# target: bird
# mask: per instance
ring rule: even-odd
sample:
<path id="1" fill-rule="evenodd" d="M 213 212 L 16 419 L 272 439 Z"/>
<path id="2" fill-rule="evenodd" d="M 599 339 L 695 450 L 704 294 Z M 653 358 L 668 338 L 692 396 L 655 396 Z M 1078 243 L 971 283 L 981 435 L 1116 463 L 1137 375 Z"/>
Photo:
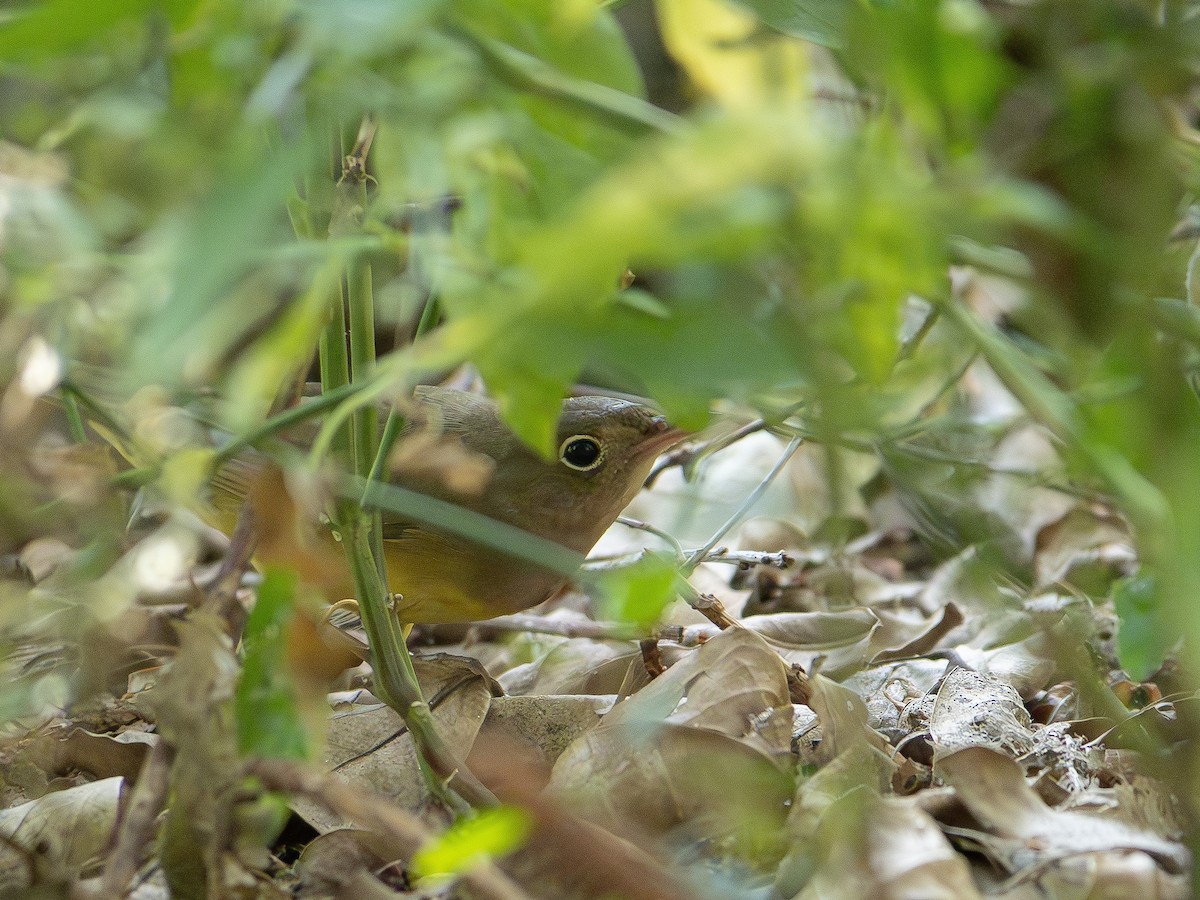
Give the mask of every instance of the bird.
<path id="1" fill-rule="evenodd" d="M 572 397 L 563 401 L 552 458 L 542 457 L 507 427 L 495 402 L 482 394 L 429 386 L 415 394 L 415 409 L 393 455 L 388 482 L 459 505 L 585 556 L 641 488 L 657 457 L 687 434 L 643 403 L 603 396 Z M 549 598 L 568 581 L 563 573 L 389 511 L 382 516 L 382 538 L 388 581 L 400 621 L 424 624 L 446 624 L 478 621 L 527 609 Z M 221 464 L 212 478 L 210 523 L 231 534 L 239 512 L 269 464 L 267 455 L 247 450 Z M 318 578 L 330 602 L 354 595 L 344 556 L 325 539 L 315 556 L 289 537 L 255 555 L 259 564 L 275 561 L 312 569 L 315 560 L 326 569 Z"/>

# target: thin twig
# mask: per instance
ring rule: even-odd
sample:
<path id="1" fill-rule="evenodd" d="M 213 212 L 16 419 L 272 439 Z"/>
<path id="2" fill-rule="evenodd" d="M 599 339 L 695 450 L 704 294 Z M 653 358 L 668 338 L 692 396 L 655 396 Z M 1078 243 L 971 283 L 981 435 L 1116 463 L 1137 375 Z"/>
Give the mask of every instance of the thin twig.
<path id="1" fill-rule="evenodd" d="M 914 425 L 918 422 L 924 421 L 944 395 L 958 384 L 979 357 L 978 350 L 973 350 L 958 368 L 945 379 L 937 391 L 923 404 L 921 408 L 908 424 Z"/>
<path id="2" fill-rule="evenodd" d="M 736 621 L 728 614 L 720 600 L 712 594 L 700 594 L 684 577 L 680 576 L 677 580 L 677 589 L 681 597 L 694 609 L 703 615 L 720 630 L 725 630 L 736 625 Z"/>
<path id="3" fill-rule="evenodd" d="M 801 401 L 787 407 L 777 415 L 753 420 L 728 433 L 700 443 L 682 445 L 666 453 L 658 460 L 645 481 L 645 487 L 651 487 L 662 472 L 669 468 L 678 466 L 688 470 L 695 466 L 702 458 L 725 449 L 733 444 L 754 433 L 775 428 L 806 405 L 806 401 Z"/>
<path id="4" fill-rule="evenodd" d="M 89 900 L 93 898 L 114 898 L 125 897 L 140 866 L 145 849 L 153 839 L 156 830 L 158 814 L 165 805 L 175 751 L 169 742 L 160 739 L 151 748 L 143 764 L 129 801 L 118 824 L 113 847 L 101 877 L 77 884 L 72 892 L 73 900 Z"/>
<path id="5" fill-rule="evenodd" d="M 570 620 L 549 617 L 526 613 L 519 613 L 492 618 L 472 627 L 486 634 L 489 630 L 505 632 L 528 632 L 555 635 L 570 638 L 584 638 L 596 640 L 631 640 L 650 639 L 682 643 L 686 642 L 686 628 L 680 625 L 663 625 L 646 630 L 629 623 Z"/>
<path id="6" fill-rule="evenodd" d="M 797 451 L 805 439 L 798 436 L 792 439 L 776 463 L 738 508 L 710 538 L 703 547 L 691 554 L 681 568 L 681 574 L 687 577 L 717 545 L 731 529 L 740 523 L 762 496 L 787 463 Z"/>
<path id="7" fill-rule="evenodd" d="M 234 531 L 216 574 L 205 594 L 204 607 L 210 611 L 224 624 L 225 632 L 235 644 L 239 640 L 247 618 L 246 610 L 238 600 L 237 593 L 250 566 L 259 542 L 258 517 L 251 498 L 247 497 L 240 508 Z"/>
<path id="8" fill-rule="evenodd" d="M 795 558 L 783 551 L 771 552 L 756 550 L 734 550 L 724 547 L 717 547 L 705 555 L 701 563 L 732 564 L 743 570 L 758 566 L 767 566 L 779 569 L 786 569 L 794 564 Z M 583 569 L 590 572 L 610 571 L 629 567 L 641 561 L 648 551 L 641 549 L 613 556 L 591 558 L 584 564 Z M 681 562 L 699 551 L 680 549 L 677 558 Z"/>
<path id="9" fill-rule="evenodd" d="M 909 338 L 902 343 L 898 350 L 892 366 L 892 372 L 903 362 L 912 357 L 939 319 L 941 315 L 939 306 L 930 305 L 926 315 L 917 329 Z"/>
<path id="10" fill-rule="evenodd" d="M 647 639 L 639 642 L 639 647 L 645 670 L 651 679 L 656 678 L 667 670 L 662 658 L 658 641 L 654 639 Z"/>
<path id="11" fill-rule="evenodd" d="M 623 526 L 651 534 L 667 543 L 676 553 L 677 558 L 683 559 L 685 554 L 681 545 L 671 534 L 644 521 L 625 516 L 619 516 L 616 521 Z"/>
<path id="12" fill-rule="evenodd" d="M 804 428 L 785 425 L 776 426 L 779 431 L 844 449 L 875 455 L 885 448 L 897 454 L 924 460 L 949 463 L 960 467 L 974 469 L 987 474 L 1021 479 L 1032 486 L 1041 487 L 1069 496 L 1102 502 L 1111 502 L 1111 497 L 1103 491 L 1057 481 L 1037 471 L 997 466 L 986 461 L 948 453 L 934 447 L 897 439 L 897 435 L 914 433 L 913 423 L 908 423 L 889 432 L 879 439 L 855 438 L 844 435 L 815 435 Z M 927 420 L 919 423 L 921 432 L 928 430 L 933 424 Z"/>

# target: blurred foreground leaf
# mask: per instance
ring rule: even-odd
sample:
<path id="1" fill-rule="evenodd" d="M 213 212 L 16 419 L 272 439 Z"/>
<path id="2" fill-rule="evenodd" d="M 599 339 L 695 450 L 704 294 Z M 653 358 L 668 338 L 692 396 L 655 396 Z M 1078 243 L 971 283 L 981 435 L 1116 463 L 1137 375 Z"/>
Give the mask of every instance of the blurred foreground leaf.
<path id="1" fill-rule="evenodd" d="M 311 742 L 298 708 L 298 700 L 287 662 L 288 625 L 296 614 L 296 590 L 298 579 L 295 572 L 273 568 L 267 570 L 257 592 L 257 600 L 247 622 L 243 639 L 244 653 L 243 665 L 234 700 L 239 752 L 245 755 L 273 758 L 307 759 L 311 751 Z"/>
<path id="2" fill-rule="evenodd" d="M 421 848 L 413 857 L 410 869 L 418 879 L 438 880 L 463 873 L 479 861 L 504 856 L 518 849 L 525 843 L 532 829 L 532 820 L 529 813 L 517 807 L 503 806 L 480 811 L 469 818 L 459 820 L 433 842 Z"/>

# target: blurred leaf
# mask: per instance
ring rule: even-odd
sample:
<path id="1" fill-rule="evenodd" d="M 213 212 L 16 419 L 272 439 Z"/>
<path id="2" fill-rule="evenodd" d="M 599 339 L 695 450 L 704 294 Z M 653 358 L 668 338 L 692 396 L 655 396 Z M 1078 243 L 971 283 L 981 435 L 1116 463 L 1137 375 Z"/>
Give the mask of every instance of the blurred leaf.
<path id="1" fill-rule="evenodd" d="M 1118 653 L 1122 668 L 1136 681 L 1143 681 L 1160 668 L 1167 654 L 1178 641 L 1178 633 L 1171 627 L 1162 609 L 1162 598 L 1155 578 L 1149 574 L 1143 573 L 1118 581 L 1112 591 L 1113 602 L 1120 621 L 1118 636 Z"/>
<path id="2" fill-rule="evenodd" d="M 548 453 L 557 399 L 585 364 L 638 376 L 672 414 L 693 424 L 713 396 L 750 397 L 767 387 L 797 380 L 807 371 L 827 372 L 808 344 L 827 337 L 865 375 L 876 379 L 889 370 L 897 340 L 900 303 L 908 291 L 933 288 L 945 264 L 938 205 L 925 172 L 888 137 L 877 134 L 870 142 L 822 147 L 806 124 L 774 111 L 705 123 L 655 142 L 593 186 L 568 213 L 520 237 L 512 266 L 483 282 L 462 269 L 446 282 L 445 303 L 452 322 L 438 337 L 444 350 L 472 359 L 500 400 L 508 422 L 530 444 Z M 671 319 L 641 315 L 611 302 L 626 265 L 639 269 L 676 268 L 679 297 L 659 296 Z M 741 255 L 757 259 L 780 232 L 805 236 L 804 281 L 782 297 Z M 828 165 L 839 177 L 810 178 Z"/>
<path id="3" fill-rule="evenodd" d="M 263 420 L 276 401 L 280 386 L 294 380 L 298 372 L 311 361 L 313 348 L 328 317 L 331 300 L 336 297 L 345 260 L 341 254 L 334 254 L 327 263 L 314 273 L 306 291 L 285 309 L 280 317 L 254 345 L 251 349 L 240 357 L 226 377 L 226 391 L 230 401 L 225 408 L 227 424 L 232 429 L 240 432 Z"/>
<path id="4" fill-rule="evenodd" d="M 272 568 L 267 570 L 257 592 L 257 599 L 246 625 L 244 637 L 244 661 L 234 700 L 239 752 L 245 755 L 272 758 L 306 759 L 311 751 L 311 741 L 300 715 L 297 695 L 287 664 L 287 643 L 288 627 L 295 613 L 297 579 L 295 572 Z"/>
<path id="5" fill-rule="evenodd" d="M 106 38 L 108 32 L 129 20 L 142 18 L 155 11 L 165 11 L 173 21 L 180 21 L 198 5 L 198 0 L 111 0 L 81 5 L 68 0 L 49 0 L 49 2 L 31 3 L 24 9 L 8 10 L 9 19 L 0 21 L 0 53 L 9 60 L 36 61 L 50 58 Z"/>
<path id="6" fill-rule="evenodd" d="M 283 235 L 283 204 L 289 182 L 308 150 L 301 142 L 268 157 L 239 153 L 224 160 L 222 177 L 211 193 L 175 226 L 159 236 L 165 243 L 160 258 L 168 261 L 168 295 L 154 305 L 156 314 L 139 330 L 128 358 L 129 371 L 135 382 L 154 381 L 167 384 L 208 379 L 224 354 L 257 325 L 259 317 L 269 313 L 271 298 L 256 296 L 251 306 L 230 289 Z"/>
<path id="7" fill-rule="evenodd" d="M 288 10 L 300 19 L 302 43 L 307 53 L 318 58 L 333 58 L 343 61 L 367 59 L 381 53 L 395 52 L 418 39 L 422 27 L 427 26 L 447 4 L 447 0 L 409 0 L 403 4 L 387 0 L 310 0 Z"/>
<path id="8" fill-rule="evenodd" d="M 845 32 L 850 13 L 854 7 L 852 0 L 736 0 L 739 4 L 752 9 L 762 22 L 784 33 L 832 48 L 841 48 L 845 41 Z"/>
<path id="9" fill-rule="evenodd" d="M 519 807 L 501 806 L 479 811 L 470 817 L 457 820 L 449 829 L 414 853 L 410 868 L 414 875 L 420 879 L 453 876 L 467 871 L 480 861 L 504 856 L 522 847 L 532 830 L 533 822 L 529 813 Z"/>
<path id="10" fill-rule="evenodd" d="M 953 154 L 969 152 L 1013 77 L 1012 65 L 999 50 L 1001 31 L 983 6 L 969 0 L 916 0 L 910 3 L 855 4 L 845 57 L 852 72 L 857 70 L 898 99 L 912 123 L 926 132 L 943 151 Z"/>
<path id="11" fill-rule="evenodd" d="M 640 97 L 644 90 L 640 71 L 621 30 L 611 15 L 588 0 L 526 0 L 497 3 L 486 0 L 453 0 L 452 10 L 456 18 L 521 51 L 537 57 L 564 73 Z"/>
<path id="12" fill-rule="evenodd" d="M 634 565 L 608 573 L 602 579 L 604 593 L 601 604 L 603 618 L 648 626 L 658 622 L 662 612 L 676 597 L 676 569 L 673 563 L 655 554 L 647 554 Z"/>
<path id="13" fill-rule="evenodd" d="M 757 20 L 743 7 L 755 4 L 734 4 L 720 0 L 657 0 L 657 11 L 665 44 L 698 87 L 721 103 L 732 106 L 751 106 L 784 100 L 800 102 L 808 95 L 807 57 L 804 45 L 789 39 L 777 39 L 762 31 Z"/>

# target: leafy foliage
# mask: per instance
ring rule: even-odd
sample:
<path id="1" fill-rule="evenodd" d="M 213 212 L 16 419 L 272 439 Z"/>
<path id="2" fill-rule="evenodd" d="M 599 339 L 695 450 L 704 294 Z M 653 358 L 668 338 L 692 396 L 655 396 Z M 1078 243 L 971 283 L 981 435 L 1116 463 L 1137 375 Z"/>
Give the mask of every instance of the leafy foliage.
<path id="1" fill-rule="evenodd" d="M 762 429 L 809 440 L 822 487 L 805 549 L 836 556 L 884 519 L 915 531 L 921 548 L 909 570 L 935 584 L 944 618 L 918 633 L 859 610 L 800 610 L 835 619 L 779 620 L 775 654 L 795 630 L 826 629 L 791 661 L 839 676 L 929 650 L 968 613 L 1001 615 L 1059 588 L 1119 617 L 1116 651 L 1132 678 L 1151 678 L 1177 645 L 1180 689 L 1194 691 L 1200 627 L 1200 423 L 1194 199 L 1200 184 L 1195 73 L 1200 69 L 1200 11 L 1194 3 L 763 0 L 667 0 L 614 5 L 587 0 L 287 0 L 250 4 L 224 0 L 48 0 L 0 12 L 0 546 L 32 574 L 51 541 L 74 552 L 33 590 L 16 577 L 0 582 L 0 625 L 24 641 L 26 619 L 80 646 L 121 631 L 163 565 L 185 583 L 189 560 L 129 554 L 123 486 L 150 484 L 180 506 L 202 503 L 214 458 L 207 426 L 267 449 L 320 353 L 326 389 L 323 430 L 306 459 L 276 454 L 297 484 L 338 466 L 366 478 L 379 441 L 367 408 L 468 363 L 483 379 L 516 434 L 550 454 L 561 397 L 579 381 L 652 397 L 677 424 L 701 430 L 715 411 L 765 419 Z M 232 703 L 244 755 L 302 756 L 314 752 L 280 670 L 294 593 L 284 572 L 268 573 L 246 635 L 242 679 Z M 645 630 L 677 592 L 677 569 L 654 556 L 607 579 L 611 614 Z M 499 818 L 443 842 L 428 871 L 457 870 L 475 852 L 501 853 L 524 840 L 524 825 Z M 380 524 L 357 509 L 362 482 L 345 480 L 334 519 L 347 541 L 369 554 Z M 65 679 L 34 674 L 0 695 L 0 708 L 25 709 L 64 691 Z M 110 687 L 99 645 L 82 659 L 77 695 Z M 819 585 L 825 599 L 870 595 L 871 577 L 859 571 Z M 80 442 L 88 428 L 110 436 L 133 473 Z M 1085 680 L 1086 654 L 1072 644 L 1056 662 L 1071 680 Z M 816 771 L 832 785 L 872 766 L 861 759 Z M 1032 624 L 996 624 L 997 641 L 1034 641 Z M 812 586 L 761 584 L 766 605 Z M 38 404 L 46 394 L 62 399 L 64 428 Z M 778 882 L 801 888 L 809 856 Z M 682 730 L 678 758 L 689 758 L 696 732 Z M 368 564 L 355 571 L 361 585 L 381 581 Z M 432 792 L 449 774 L 423 771 Z M 1133 745 L 1156 747 L 1150 728 Z"/>

